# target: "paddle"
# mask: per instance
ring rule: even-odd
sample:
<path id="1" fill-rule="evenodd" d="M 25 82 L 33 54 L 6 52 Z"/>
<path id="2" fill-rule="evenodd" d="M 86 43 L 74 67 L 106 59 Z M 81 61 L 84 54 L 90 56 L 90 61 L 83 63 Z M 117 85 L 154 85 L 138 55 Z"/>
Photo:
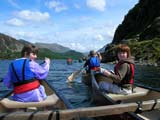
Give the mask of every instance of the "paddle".
<path id="1" fill-rule="evenodd" d="M 84 68 L 81 68 L 81 69 L 74 72 L 67 78 L 68 83 L 69 82 L 73 82 L 75 78 L 79 75 Z"/>

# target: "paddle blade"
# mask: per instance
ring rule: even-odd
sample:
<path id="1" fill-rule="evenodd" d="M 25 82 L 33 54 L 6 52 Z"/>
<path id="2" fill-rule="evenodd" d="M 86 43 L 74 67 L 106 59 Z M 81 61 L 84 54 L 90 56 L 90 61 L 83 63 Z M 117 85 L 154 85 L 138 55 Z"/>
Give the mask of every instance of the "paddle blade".
<path id="1" fill-rule="evenodd" d="M 67 78 L 68 82 L 73 82 L 76 77 L 78 76 L 81 71 L 82 70 L 79 70 L 74 72 Z"/>

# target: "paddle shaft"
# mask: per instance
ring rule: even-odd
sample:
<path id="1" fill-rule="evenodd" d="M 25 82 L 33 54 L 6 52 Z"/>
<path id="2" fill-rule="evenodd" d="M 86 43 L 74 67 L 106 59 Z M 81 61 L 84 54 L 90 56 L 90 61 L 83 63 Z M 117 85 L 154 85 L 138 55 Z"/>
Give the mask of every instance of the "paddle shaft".
<path id="1" fill-rule="evenodd" d="M 68 82 L 73 82 L 75 78 L 79 75 L 84 68 L 81 68 L 81 69 L 74 72 L 67 78 Z"/>

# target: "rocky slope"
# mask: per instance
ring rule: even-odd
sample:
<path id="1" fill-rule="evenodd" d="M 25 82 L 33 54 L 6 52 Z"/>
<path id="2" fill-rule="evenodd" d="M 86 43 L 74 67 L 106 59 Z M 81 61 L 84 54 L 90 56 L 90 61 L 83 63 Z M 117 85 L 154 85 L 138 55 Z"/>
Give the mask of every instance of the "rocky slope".
<path id="1" fill-rule="evenodd" d="M 145 40 L 152 39 L 156 37 L 160 37 L 160 4 L 160 0 L 140 0 L 138 4 L 136 4 L 134 8 L 131 9 L 125 17 L 122 23 L 123 24 L 120 24 L 116 30 L 112 43 L 116 43 L 115 44 L 120 42 L 123 40 L 132 38 L 136 38 L 140 41 Z"/>
<path id="2" fill-rule="evenodd" d="M 22 48 L 24 44 L 22 43 L 20 42 L 22 41 L 17 41 L 16 39 L 4 34 L 0 33 L 0 52 L 4 52 L 8 50 L 9 50 L 13 52 L 15 51 L 16 52 L 20 51 Z"/>
<path id="3" fill-rule="evenodd" d="M 132 8 L 124 18 L 123 22 L 117 27 L 112 43 L 107 45 L 105 52 L 103 55 L 105 59 L 102 61 L 107 62 L 115 60 L 115 56 L 114 51 L 115 46 L 120 43 L 124 43 L 128 44 L 131 48 L 132 55 L 133 55 L 138 62 L 146 62 L 150 64 L 156 64 L 160 65 L 160 9 L 160 0 L 139 0 L 139 3 L 134 6 L 134 8 Z"/>

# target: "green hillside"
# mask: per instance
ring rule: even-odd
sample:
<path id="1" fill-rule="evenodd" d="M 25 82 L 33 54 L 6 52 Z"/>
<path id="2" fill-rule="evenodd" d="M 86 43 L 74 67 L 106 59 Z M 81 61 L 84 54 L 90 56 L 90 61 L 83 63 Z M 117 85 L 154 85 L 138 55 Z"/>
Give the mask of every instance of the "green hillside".
<path id="1" fill-rule="evenodd" d="M 79 59 L 85 56 L 82 54 L 83 53 L 72 51 L 74 50 L 67 51 L 69 52 L 61 53 L 53 52 L 50 50 L 45 48 L 41 48 L 38 54 L 39 56 L 39 58 L 50 57 L 48 58 L 55 59 L 65 59 L 69 58 L 74 59 Z"/>
<path id="2" fill-rule="evenodd" d="M 0 33 L 0 59 L 13 59 L 18 58 L 20 57 L 20 53 L 24 45 L 29 44 L 34 44 L 29 42 L 28 41 L 22 40 L 17 40 L 14 38 L 10 36 Z M 81 53 L 76 51 L 70 50 L 69 50 L 66 52 L 61 52 L 64 50 L 60 50 L 66 48 L 62 46 L 60 47 L 58 46 L 61 46 L 57 44 L 57 49 L 58 47 L 60 52 L 54 52 L 50 49 L 40 47 L 39 49 L 38 58 L 40 59 L 44 59 L 44 57 L 48 57 L 52 59 L 67 59 L 65 58 L 79 59 L 85 56 Z M 56 43 L 55 46 L 56 48 Z"/>

